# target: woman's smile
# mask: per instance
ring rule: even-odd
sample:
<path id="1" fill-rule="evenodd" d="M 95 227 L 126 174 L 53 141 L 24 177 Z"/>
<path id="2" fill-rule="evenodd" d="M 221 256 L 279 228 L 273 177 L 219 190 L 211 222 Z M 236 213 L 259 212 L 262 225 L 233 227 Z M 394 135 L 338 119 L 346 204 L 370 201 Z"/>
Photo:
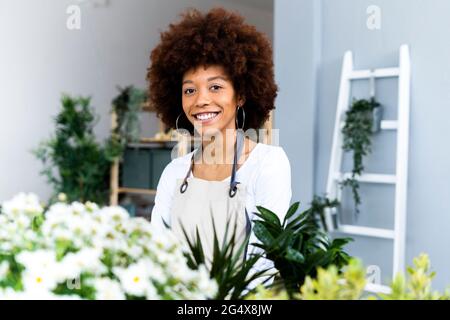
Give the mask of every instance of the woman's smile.
<path id="1" fill-rule="evenodd" d="M 222 112 L 218 111 L 216 112 L 200 112 L 195 114 L 194 117 L 197 121 L 201 123 L 201 125 L 208 125 L 214 123 L 217 119 L 218 121 Z"/>

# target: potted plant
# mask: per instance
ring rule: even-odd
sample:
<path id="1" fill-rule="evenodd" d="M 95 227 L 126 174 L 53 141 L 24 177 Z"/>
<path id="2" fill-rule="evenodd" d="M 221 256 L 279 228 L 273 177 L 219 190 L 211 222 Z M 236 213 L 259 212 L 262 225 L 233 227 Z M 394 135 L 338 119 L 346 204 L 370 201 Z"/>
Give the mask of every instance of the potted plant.
<path id="1" fill-rule="evenodd" d="M 33 151 L 36 157 L 43 162 L 44 168 L 41 172 L 47 179 L 49 183 L 53 188 L 52 202 L 56 200 L 58 194 L 64 193 L 70 201 L 91 201 L 101 204 L 106 204 L 108 196 L 110 167 L 115 158 L 121 154 L 122 148 L 118 140 L 113 137 L 102 144 L 97 142 L 93 130 L 97 118 L 90 104 L 91 97 L 72 97 L 64 94 L 61 99 L 62 109 L 55 119 L 56 131 L 53 137 L 40 143 L 39 147 Z"/>
<path id="2" fill-rule="evenodd" d="M 356 178 L 364 172 L 363 157 L 367 155 L 371 152 L 371 134 L 379 130 L 381 121 L 381 106 L 373 97 L 369 100 L 364 99 L 354 100 L 350 108 L 346 113 L 346 117 L 344 126 L 342 130 L 343 136 L 343 150 L 346 152 L 352 151 L 353 155 L 353 166 L 350 179 L 348 178 L 341 182 L 341 187 L 349 186 L 351 188 L 355 204 L 355 211 L 359 214 L 359 206 L 361 203 L 359 192 L 359 184 Z"/>

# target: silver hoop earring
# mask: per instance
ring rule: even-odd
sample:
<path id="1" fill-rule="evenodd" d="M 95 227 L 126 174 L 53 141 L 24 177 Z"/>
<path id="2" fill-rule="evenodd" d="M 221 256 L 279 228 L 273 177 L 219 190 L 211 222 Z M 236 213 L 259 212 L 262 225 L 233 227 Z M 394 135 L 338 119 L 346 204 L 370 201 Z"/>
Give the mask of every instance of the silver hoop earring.
<path id="1" fill-rule="evenodd" d="M 183 113 L 180 113 L 176 120 L 176 129 L 177 133 L 179 130 L 178 125 L 178 121 L 180 117 L 182 114 Z"/>
<path id="2" fill-rule="evenodd" d="M 235 123 L 236 121 L 236 129 L 240 129 L 243 130 L 245 125 L 245 111 L 243 107 L 239 107 L 239 105 L 236 112 Z M 240 108 L 242 110 L 242 114 L 243 120 L 242 126 L 243 127 L 239 128 L 238 123 L 238 114 Z"/>

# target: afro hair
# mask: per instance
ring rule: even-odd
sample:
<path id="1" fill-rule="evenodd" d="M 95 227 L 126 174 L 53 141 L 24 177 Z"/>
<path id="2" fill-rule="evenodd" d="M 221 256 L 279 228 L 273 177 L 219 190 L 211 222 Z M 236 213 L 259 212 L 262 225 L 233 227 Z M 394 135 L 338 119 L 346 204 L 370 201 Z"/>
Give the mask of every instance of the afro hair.
<path id="1" fill-rule="evenodd" d="M 161 33 L 161 42 L 152 50 L 150 58 L 151 62 L 147 72 L 147 79 L 149 86 L 149 102 L 151 107 L 155 109 L 160 119 L 170 128 L 175 128 L 176 120 L 182 111 L 182 79 L 185 72 L 193 68 L 201 66 L 219 65 L 223 67 L 232 81 L 236 94 L 241 97 L 245 97 L 245 123 L 244 130 L 251 128 L 256 129 L 260 128 L 268 118 L 271 110 L 275 109 L 274 104 L 278 89 L 274 79 L 274 71 L 271 44 L 266 35 L 256 30 L 254 26 L 245 23 L 243 17 L 236 13 L 228 11 L 222 8 L 215 8 L 204 14 L 195 9 L 189 9 L 181 15 L 181 21 L 170 25 L 167 31 Z M 186 117 L 180 117 L 178 127 L 187 129 L 192 133 L 193 127 Z"/>

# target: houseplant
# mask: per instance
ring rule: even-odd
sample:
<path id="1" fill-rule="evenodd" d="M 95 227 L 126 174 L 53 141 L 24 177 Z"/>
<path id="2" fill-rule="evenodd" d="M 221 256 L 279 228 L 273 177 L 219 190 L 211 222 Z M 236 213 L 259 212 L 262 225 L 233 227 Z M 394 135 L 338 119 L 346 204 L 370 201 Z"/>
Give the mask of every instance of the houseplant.
<path id="1" fill-rule="evenodd" d="M 39 147 L 33 151 L 36 157 L 43 162 L 44 168 L 41 172 L 47 179 L 53 190 L 51 202 L 56 201 L 56 196 L 60 193 L 65 193 L 69 201 L 91 201 L 101 204 L 106 203 L 109 190 L 109 177 L 110 167 L 115 158 L 121 154 L 122 150 L 121 146 L 116 139 L 110 139 L 102 144 L 97 142 L 93 130 L 96 121 L 96 117 L 90 103 L 91 97 L 72 97 L 64 94 L 61 99 L 62 109 L 55 119 L 56 131 L 53 137 L 40 143 Z"/>
<path id="2" fill-rule="evenodd" d="M 350 108 L 346 113 L 345 123 L 342 129 L 343 137 L 343 150 L 347 152 L 351 151 L 353 154 L 353 167 L 350 177 L 341 182 L 341 187 L 349 186 L 352 192 L 355 204 L 355 209 L 356 213 L 359 213 L 359 206 L 361 203 L 359 192 L 359 183 L 357 180 L 357 176 L 361 175 L 364 169 L 363 161 L 363 157 L 367 155 L 371 152 L 371 138 L 372 132 L 378 129 L 381 118 L 379 110 L 380 105 L 373 97 L 369 100 L 364 99 L 354 100 Z M 374 123 L 374 113 L 376 116 L 377 123 Z"/>
<path id="3" fill-rule="evenodd" d="M 118 87 L 119 94 L 112 100 L 112 110 L 116 115 L 117 122 L 115 127 L 112 132 L 113 136 L 117 138 L 120 143 L 124 148 L 126 144 L 130 142 L 134 143 L 139 141 L 141 133 L 141 130 L 139 120 L 139 112 L 141 112 L 143 103 L 146 101 L 147 97 L 146 91 L 137 88 L 133 86 L 128 86 L 124 88 Z"/>
<path id="4" fill-rule="evenodd" d="M 440 292 L 432 290 L 432 280 L 436 274 L 430 270 L 431 264 L 427 254 L 422 253 L 417 257 L 413 259 L 413 266 L 408 267 L 406 274 L 398 273 L 389 286 L 391 291 L 389 294 L 371 293 L 365 291 L 366 279 L 366 271 L 361 261 L 357 259 L 352 258 L 347 265 L 342 268 L 340 273 L 334 264 L 326 268 L 319 268 L 317 272 L 317 278 L 307 276 L 304 283 L 299 292 L 294 295 L 294 299 L 309 300 L 359 300 L 363 299 L 376 300 L 450 300 L 450 289 L 445 292 Z M 254 294 L 248 296 L 247 299 L 270 300 L 287 299 L 288 297 L 285 291 L 277 291 L 259 286 Z"/>
<path id="5" fill-rule="evenodd" d="M 333 264 L 340 268 L 346 264 L 350 258 L 343 248 L 352 238 L 338 238 L 331 241 L 325 232 L 320 230 L 313 213 L 312 207 L 295 216 L 294 215 L 299 207 L 299 202 L 295 202 L 288 210 L 282 223 L 276 214 L 261 206 L 257 206 L 259 213 L 254 213 L 259 219 L 254 221 L 253 229 L 256 236 L 261 243 L 253 244 L 263 249 L 265 253 L 265 257 L 273 262 L 275 267 L 278 271 L 282 283 L 290 297 L 299 290 L 307 275 L 315 277 L 318 267 L 326 267 Z M 274 285 L 280 284 L 274 281 Z"/>
<path id="6" fill-rule="evenodd" d="M 218 287 L 216 296 L 214 298 L 219 300 L 228 299 L 243 299 L 249 292 L 248 288 L 251 282 L 263 276 L 267 270 L 262 270 L 251 274 L 251 269 L 263 254 L 254 254 L 243 261 L 242 256 L 249 241 L 250 235 L 247 235 L 245 239 L 239 246 L 237 245 L 236 224 L 231 228 L 230 220 L 226 225 L 223 239 L 219 239 L 217 235 L 214 219 L 212 219 L 214 237 L 213 254 L 212 261 L 206 261 L 203 246 L 197 229 L 196 235 L 195 239 L 190 239 L 187 233 L 183 227 L 182 228 L 189 249 L 185 252 L 188 259 L 188 265 L 195 270 L 204 265 L 209 266 L 209 270 L 210 278 L 216 280 Z"/>

